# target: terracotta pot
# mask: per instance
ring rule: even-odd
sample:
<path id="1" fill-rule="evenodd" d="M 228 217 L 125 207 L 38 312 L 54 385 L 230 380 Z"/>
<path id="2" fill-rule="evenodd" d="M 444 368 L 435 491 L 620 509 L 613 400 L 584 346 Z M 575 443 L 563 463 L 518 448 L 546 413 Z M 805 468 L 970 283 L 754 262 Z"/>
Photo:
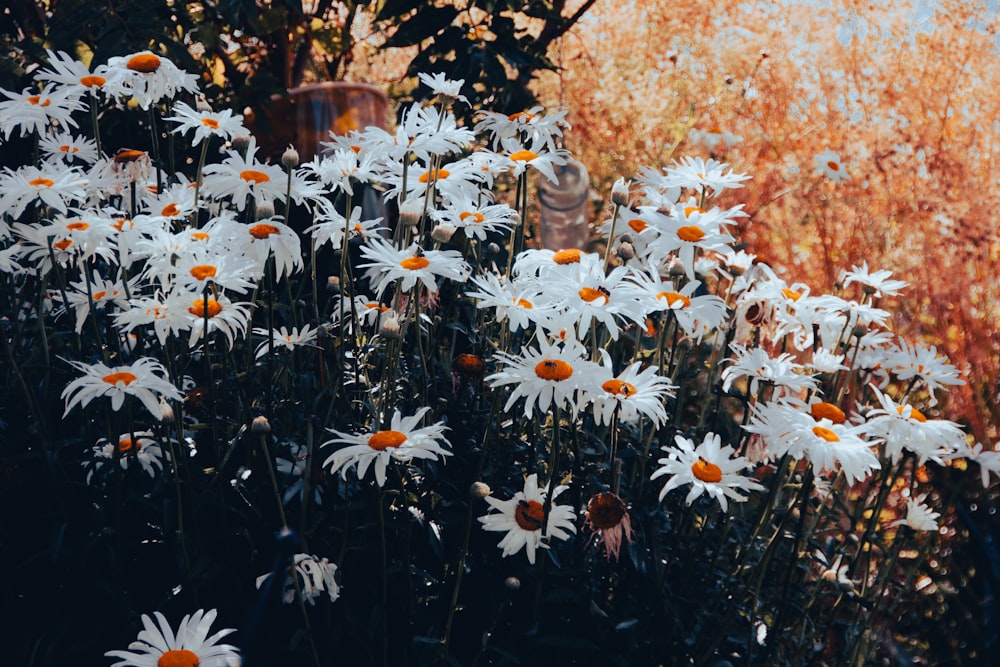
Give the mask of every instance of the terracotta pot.
<path id="1" fill-rule="evenodd" d="M 372 85 L 336 81 L 308 85 L 289 90 L 287 96 L 273 95 L 270 108 L 265 112 L 265 121 L 252 128 L 264 153 L 276 161 L 290 143 L 298 150 L 302 161 L 309 161 L 320 149 L 320 142 L 329 141 L 330 132 L 341 135 L 353 130 L 373 126 L 384 128 L 388 97 L 383 91 Z"/>

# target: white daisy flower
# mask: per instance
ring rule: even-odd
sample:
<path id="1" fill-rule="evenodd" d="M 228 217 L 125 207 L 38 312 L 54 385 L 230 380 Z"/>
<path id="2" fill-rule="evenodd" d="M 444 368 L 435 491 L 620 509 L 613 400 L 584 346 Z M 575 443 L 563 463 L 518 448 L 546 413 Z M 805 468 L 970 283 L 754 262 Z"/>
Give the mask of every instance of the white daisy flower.
<path id="1" fill-rule="evenodd" d="M 937 403 L 935 392 L 945 385 L 955 386 L 965 384 L 958 369 L 948 362 L 947 358 L 938 355 L 936 346 L 911 345 L 903 340 L 889 355 L 889 370 L 901 381 L 917 379 L 923 381 L 929 393 L 929 404 L 933 406 Z"/>
<path id="2" fill-rule="evenodd" d="M 64 417 L 76 406 L 86 407 L 95 398 L 106 396 L 111 399 L 111 408 L 115 411 L 120 410 L 127 395 L 136 396 L 156 419 L 161 418 L 160 397 L 169 400 L 181 400 L 184 395 L 169 381 L 165 367 L 156 358 L 144 357 L 131 364 L 111 367 L 99 362 L 92 365 L 72 360 L 66 361 L 79 371 L 83 372 L 84 376 L 71 381 L 62 392 L 61 396 L 66 402 Z"/>
<path id="3" fill-rule="evenodd" d="M 920 465 L 929 459 L 939 463 L 965 454 L 967 447 L 964 434 L 957 423 L 940 419 L 929 419 L 914 406 L 903 403 L 898 403 L 874 386 L 870 385 L 881 407 L 870 411 L 867 415 L 868 421 L 862 426 L 870 435 L 884 440 L 886 457 L 896 463 L 906 449 L 917 456 Z"/>
<path id="4" fill-rule="evenodd" d="M 905 518 L 895 522 L 891 525 L 905 525 L 917 532 L 925 531 L 934 532 L 938 531 L 938 518 L 942 515 L 928 507 L 926 503 L 927 496 L 926 494 L 916 498 L 909 498 L 907 501 L 907 508 Z"/>
<path id="5" fill-rule="evenodd" d="M 334 250 L 339 250 L 343 247 L 344 239 L 359 236 L 364 240 L 388 229 L 379 225 L 384 219 L 380 217 L 368 220 L 361 220 L 363 209 L 359 206 L 353 207 L 349 221 L 331 205 L 321 205 L 319 214 L 314 219 L 318 221 L 304 232 L 312 235 L 313 245 L 318 250 L 322 245 L 329 243 Z"/>
<path id="6" fill-rule="evenodd" d="M 850 178 L 838 154 L 832 150 L 828 149 L 815 156 L 814 161 L 816 174 L 823 176 L 835 183 L 841 182 Z"/>
<path id="7" fill-rule="evenodd" d="M 332 430 L 337 437 L 321 445 L 344 444 L 349 445 L 336 451 L 327 458 L 323 465 L 330 466 L 330 474 L 336 473 L 339 469 L 344 479 L 349 468 L 356 465 L 358 478 L 364 478 L 368 468 L 374 464 L 376 481 L 380 487 L 385 485 L 387 467 L 390 461 L 408 463 L 414 459 L 437 460 L 441 457 L 451 455 L 449 443 L 444 439 L 445 425 L 440 422 L 424 427 L 416 428 L 430 408 L 420 408 L 413 416 L 403 418 L 398 410 L 394 412 L 388 429 L 365 434 L 347 434 Z"/>
<path id="8" fill-rule="evenodd" d="M 340 588 L 336 582 L 335 576 L 338 566 L 325 558 L 320 559 L 310 554 L 299 553 L 294 555 L 292 563 L 283 583 L 282 602 L 289 605 L 295 601 L 296 587 L 292 577 L 297 577 L 303 600 L 314 606 L 321 593 L 326 593 L 332 603 L 340 597 Z M 264 583 L 273 575 L 269 572 L 256 578 L 256 586 L 259 590 Z"/>
<path id="9" fill-rule="evenodd" d="M 305 324 L 301 331 L 295 326 L 289 332 L 285 326 L 273 330 L 273 350 L 277 351 L 280 347 L 290 352 L 299 347 L 316 347 L 315 343 L 319 329 L 312 328 L 309 324 Z M 255 359 L 262 359 L 267 355 L 269 344 L 269 331 L 264 328 L 253 328 L 252 333 L 264 337 L 264 341 L 257 348 L 255 352 Z"/>
<path id="10" fill-rule="evenodd" d="M 45 159 L 70 164 L 75 160 L 88 164 L 93 164 L 98 159 L 97 145 L 94 140 L 67 132 L 61 132 L 53 134 L 47 134 L 39 140 L 39 148 L 45 155 Z"/>
<path id="11" fill-rule="evenodd" d="M 404 250 L 398 250 L 392 244 L 377 238 L 373 237 L 369 243 L 361 247 L 361 252 L 370 262 L 359 265 L 359 268 L 367 268 L 366 276 L 370 280 L 377 295 L 381 295 L 394 281 L 400 280 L 399 290 L 409 291 L 419 281 L 430 293 L 438 290 L 436 279 L 440 276 L 464 283 L 472 271 L 470 266 L 463 260 L 460 252 L 452 250 L 422 250 L 415 244 Z"/>
<path id="12" fill-rule="evenodd" d="M 288 176 L 281 166 L 262 163 L 258 162 L 255 157 L 257 150 L 256 138 L 251 137 L 245 156 L 235 149 L 228 151 L 228 157 L 221 163 L 207 165 L 203 170 L 204 177 L 203 190 L 217 199 L 230 196 L 238 211 L 243 211 L 247 204 L 247 199 L 253 195 L 255 204 L 284 201 Z"/>
<path id="13" fill-rule="evenodd" d="M 184 135 L 189 131 L 194 130 L 192 145 L 197 145 L 212 136 L 217 136 L 225 140 L 229 140 L 237 136 L 246 135 L 247 131 L 243 125 L 241 114 L 233 114 L 232 110 L 226 109 L 216 113 L 209 108 L 203 110 L 194 108 L 182 101 L 178 101 L 173 105 L 173 110 L 176 115 L 164 119 L 177 124 L 172 133 Z"/>
<path id="14" fill-rule="evenodd" d="M 721 374 L 724 391 L 728 391 L 737 379 L 744 378 L 748 379 L 748 394 L 757 395 L 762 383 L 766 386 L 774 386 L 774 398 L 797 393 L 806 389 L 814 389 L 818 387 L 817 381 L 811 376 L 799 373 L 804 367 L 792 361 L 792 355 L 787 353 L 771 358 L 764 349 L 757 347 L 749 349 L 742 345 L 732 343 L 731 348 L 736 355 L 723 361 L 728 364 Z"/>
<path id="15" fill-rule="evenodd" d="M 493 273 L 488 273 L 470 281 L 478 290 L 465 293 L 468 298 L 478 299 L 477 308 L 494 308 L 496 322 L 506 322 L 509 329 L 513 332 L 523 329 L 529 329 L 533 323 L 547 329 L 553 318 L 559 311 L 559 303 L 553 303 L 545 293 L 543 285 L 534 279 L 519 279 L 510 281 Z"/>
<path id="16" fill-rule="evenodd" d="M 239 242 L 238 249 L 254 260 L 260 266 L 264 266 L 269 256 L 274 258 L 275 279 L 280 280 L 303 268 L 303 261 L 298 233 L 290 227 L 278 221 L 277 215 L 271 218 L 259 220 L 245 227 L 246 234 Z"/>
<path id="17" fill-rule="evenodd" d="M 491 511 L 478 519 L 486 531 L 507 533 L 498 544 L 505 558 L 525 548 L 529 563 L 535 564 L 537 550 L 549 548 L 548 538 L 566 540 L 576 532 L 575 513 L 569 505 L 551 504 L 547 519 L 544 512 L 547 489 L 538 487 L 537 474 L 532 474 L 525 479 L 523 491 L 518 491 L 510 500 L 502 501 L 490 496 L 485 497 Z M 561 484 L 553 489 L 552 501 L 569 487 Z"/>
<path id="18" fill-rule="evenodd" d="M 51 91 L 35 92 L 27 88 L 19 93 L 0 88 L 0 93 L 9 99 L 0 103 L 0 130 L 5 138 L 9 138 L 15 128 L 20 128 L 20 137 L 36 134 L 43 137 L 53 125 L 57 125 L 63 131 L 69 131 L 69 127 L 78 127 L 72 116 L 72 112 L 85 108 L 78 96 L 67 90 L 55 88 Z"/>
<path id="19" fill-rule="evenodd" d="M 460 100 L 468 104 L 467 98 L 461 94 L 461 89 L 465 81 L 463 79 L 455 80 L 448 80 L 443 73 L 428 74 L 420 72 L 418 75 L 420 81 L 430 89 L 432 93 L 450 102 Z"/>
<path id="20" fill-rule="evenodd" d="M 667 168 L 662 187 L 668 188 L 675 187 L 696 189 L 699 193 L 706 192 L 709 187 L 712 191 L 712 196 L 716 196 L 724 190 L 743 187 L 742 182 L 750 179 L 749 175 L 735 173 L 731 170 L 725 171 L 730 165 L 712 159 L 706 160 L 696 157 L 684 157 Z"/>
<path id="21" fill-rule="evenodd" d="M 133 460 L 139 464 L 144 472 L 151 478 L 155 477 L 163 468 L 164 453 L 151 431 L 137 431 L 133 433 L 124 433 L 119 436 L 117 443 L 113 443 L 102 437 L 92 449 L 92 461 L 82 463 L 89 468 L 86 480 L 89 485 L 93 476 L 108 464 L 113 463 L 117 455 L 121 469 L 126 471 Z"/>
<path id="22" fill-rule="evenodd" d="M 143 110 L 147 110 L 153 104 L 164 98 L 173 98 L 181 91 L 198 93 L 197 76 L 180 70 L 171 60 L 146 51 L 125 56 L 109 58 L 107 68 L 111 74 L 105 88 L 112 95 L 133 98 Z"/>
<path id="23" fill-rule="evenodd" d="M 65 214 L 69 205 L 85 201 L 87 181 L 73 168 L 67 169 L 64 164 L 43 163 L 41 167 L 25 166 L 15 170 L 6 167 L 0 175 L 0 215 L 6 213 L 17 219 L 31 202 L 39 201 Z"/>
<path id="24" fill-rule="evenodd" d="M 110 667 L 226 667 L 239 662 L 239 650 L 234 646 L 227 644 L 217 644 L 221 639 L 233 633 L 236 629 L 223 629 L 209 636 L 210 627 L 218 615 L 215 609 L 205 612 L 200 609 L 191 615 L 184 615 L 175 634 L 166 618 L 159 612 L 154 612 L 156 623 L 146 614 L 141 617 L 144 629 L 138 634 L 137 641 L 131 643 L 128 650 L 107 651 L 104 656 L 121 659 Z"/>
<path id="25" fill-rule="evenodd" d="M 668 492 L 683 485 L 692 484 L 686 499 L 686 504 L 691 505 L 696 498 L 706 493 L 718 501 L 723 511 L 728 511 L 728 498 L 738 502 L 746 501 L 748 497 L 740 492 L 759 491 L 765 489 L 761 484 L 741 473 L 752 465 L 744 457 L 733 456 L 735 449 L 730 446 L 721 447 L 721 436 L 709 432 L 696 448 L 692 441 L 679 435 L 675 436 L 676 448 L 665 445 L 661 448 L 667 452 L 667 457 L 659 459 L 661 466 L 649 478 L 656 479 L 665 475 L 671 476 L 659 493 L 661 502 Z"/>
<path id="26" fill-rule="evenodd" d="M 610 424 L 616 408 L 622 421 L 632 423 L 637 421 L 640 415 L 645 416 L 658 426 L 667 421 L 666 406 L 666 399 L 674 396 L 675 387 L 669 379 L 659 375 L 655 366 L 642 369 L 642 362 L 635 362 L 620 374 L 614 375 L 610 356 L 602 349 L 604 363 L 599 374 L 595 374 L 595 384 L 601 388 L 592 390 L 593 410 L 597 425 Z"/>
<path id="27" fill-rule="evenodd" d="M 552 405 L 567 406 L 574 414 L 590 400 L 589 390 L 596 386 L 594 376 L 601 368 L 586 358 L 587 350 L 572 336 L 561 345 L 542 336 L 538 338 L 539 350 L 525 347 L 519 355 L 499 351 L 495 357 L 501 365 L 501 369 L 485 379 L 493 388 L 511 385 L 515 386 L 503 409 L 506 413 L 521 398 L 525 398 L 525 415 L 531 419 L 536 406 L 546 412 Z"/>
<path id="28" fill-rule="evenodd" d="M 866 293 L 876 297 L 887 296 L 898 296 L 901 290 L 909 285 L 903 281 L 889 279 L 893 272 L 886 270 L 882 270 L 871 272 L 868 267 L 866 260 L 859 266 L 854 266 L 851 271 L 842 272 L 841 280 L 844 288 L 856 281 Z"/>

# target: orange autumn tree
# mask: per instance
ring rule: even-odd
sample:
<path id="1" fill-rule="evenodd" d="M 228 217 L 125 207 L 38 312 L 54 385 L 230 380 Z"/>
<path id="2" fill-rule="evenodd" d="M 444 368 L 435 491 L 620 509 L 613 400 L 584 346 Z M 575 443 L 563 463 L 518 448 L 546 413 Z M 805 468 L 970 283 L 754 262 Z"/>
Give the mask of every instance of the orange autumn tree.
<path id="1" fill-rule="evenodd" d="M 834 289 L 841 271 L 866 261 L 871 269 L 886 269 L 911 284 L 896 303 L 895 331 L 935 346 L 963 371 L 968 384 L 951 392 L 941 416 L 966 423 L 980 442 L 997 441 L 1000 407 L 994 398 L 1000 373 L 996 317 L 1000 252 L 994 221 L 1000 196 L 991 148 L 1000 138 L 1000 72 L 996 15 L 979 2 L 956 0 L 897 2 L 890 8 L 854 0 L 835 0 L 823 4 L 789 0 L 758 3 L 727 1 L 679 3 L 603 2 L 562 40 L 557 58 L 563 67 L 561 75 L 543 78 L 538 86 L 544 103 L 569 107 L 573 127 L 566 143 L 589 169 L 598 191 L 605 194 L 619 175 L 636 175 L 639 165 L 663 165 L 682 155 L 712 156 L 754 176 L 749 186 L 730 195 L 729 203 L 744 203 L 748 216 L 739 232 L 751 252 L 784 270 L 786 280 L 807 282 L 814 290 Z"/>

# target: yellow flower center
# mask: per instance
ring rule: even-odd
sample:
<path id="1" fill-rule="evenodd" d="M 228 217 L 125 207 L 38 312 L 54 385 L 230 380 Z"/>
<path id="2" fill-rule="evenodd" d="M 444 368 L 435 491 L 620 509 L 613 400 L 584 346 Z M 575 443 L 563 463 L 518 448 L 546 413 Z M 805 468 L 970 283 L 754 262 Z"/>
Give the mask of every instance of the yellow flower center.
<path id="1" fill-rule="evenodd" d="M 244 170 L 239 173 L 240 178 L 247 182 L 256 184 L 269 182 L 270 178 L 266 173 L 258 170 Z"/>
<path id="2" fill-rule="evenodd" d="M 685 308 L 690 306 L 691 302 L 689 298 L 677 292 L 661 292 L 656 295 L 658 299 L 666 301 L 669 307 L 673 308 L 676 304 L 680 303 L 680 308 Z"/>
<path id="3" fill-rule="evenodd" d="M 626 397 L 636 394 L 636 387 L 630 383 L 617 379 L 612 379 L 602 383 L 602 389 L 611 394 Z"/>
<path id="4" fill-rule="evenodd" d="M 518 161 L 529 162 L 537 158 L 538 154 L 530 150 L 522 149 L 510 155 L 510 159 L 513 161 Z"/>
<path id="5" fill-rule="evenodd" d="M 420 183 L 426 183 L 430 180 L 439 180 L 448 178 L 450 176 L 450 172 L 445 169 L 439 169 L 435 170 L 431 170 L 421 175 L 418 179 Z"/>
<path id="6" fill-rule="evenodd" d="M 817 402 L 810 405 L 810 415 L 817 420 L 826 419 L 836 424 L 842 424 L 846 422 L 846 414 L 837 406 L 827 402 Z"/>
<path id="7" fill-rule="evenodd" d="M 192 304 L 192 306 L 188 309 L 190 313 L 198 317 L 202 318 L 206 317 L 211 318 L 216 316 L 223 310 L 222 306 L 217 300 L 209 298 L 195 300 Z"/>
<path id="8" fill-rule="evenodd" d="M 201 123 L 206 126 L 212 129 L 218 129 L 219 125 L 219 120 L 212 118 L 206 117 L 201 119 Z"/>
<path id="9" fill-rule="evenodd" d="M 165 217 L 174 217 L 179 215 L 180 211 L 175 203 L 170 203 L 161 210 L 161 215 Z"/>
<path id="10" fill-rule="evenodd" d="M 583 287 L 578 292 L 580 298 L 586 302 L 590 303 L 600 298 L 604 298 L 604 304 L 609 303 L 609 293 L 605 288 L 601 287 L 597 288 Z"/>
<path id="11" fill-rule="evenodd" d="M 708 483 L 719 483 L 722 479 L 722 472 L 719 466 L 706 460 L 700 456 L 699 459 L 691 466 L 692 474 L 701 481 Z"/>
<path id="12" fill-rule="evenodd" d="M 794 302 L 800 299 L 802 295 L 801 292 L 796 291 L 789 288 L 783 288 L 782 293 L 786 298 Z"/>
<path id="13" fill-rule="evenodd" d="M 164 653 L 157 661 L 157 667 L 199 667 L 200 663 L 200 659 L 194 652 L 184 649 L 173 649 Z"/>
<path id="14" fill-rule="evenodd" d="M 630 228 L 637 233 L 640 233 L 645 230 L 648 226 L 646 222 L 641 219 L 636 218 L 631 220 L 627 223 Z"/>
<path id="15" fill-rule="evenodd" d="M 272 235 L 280 233 L 276 226 L 266 223 L 259 223 L 252 226 L 249 231 L 251 236 L 259 240 L 265 239 Z"/>
<path id="16" fill-rule="evenodd" d="M 916 421 L 920 423 L 924 423 L 927 421 L 926 416 L 922 414 L 919 410 L 910 406 L 910 411 L 909 418 Z M 905 406 L 897 406 L 897 412 L 901 415 L 903 415 Z"/>
<path id="17" fill-rule="evenodd" d="M 400 266 L 408 270 L 418 270 L 426 268 L 430 264 L 429 260 L 422 256 L 415 255 L 405 259 L 400 262 Z"/>
<path id="18" fill-rule="evenodd" d="M 196 265 L 190 269 L 190 273 L 196 280 L 204 280 L 215 277 L 217 273 L 217 268 L 213 265 Z"/>
<path id="19" fill-rule="evenodd" d="M 474 223 L 479 223 L 483 222 L 484 218 L 483 214 L 479 212 L 464 212 L 459 215 L 459 219 L 464 222 L 467 218 L 472 217 Z"/>
<path id="20" fill-rule="evenodd" d="M 141 53 L 133 56 L 126 62 L 126 67 L 131 70 L 142 73 L 151 73 L 157 71 L 161 65 L 161 61 L 159 57 L 150 53 Z"/>
<path id="21" fill-rule="evenodd" d="M 50 179 L 41 177 L 28 181 L 28 185 L 35 187 L 50 187 L 54 185 L 54 181 Z"/>
<path id="22" fill-rule="evenodd" d="M 552 259 L 557 264 L 566 265 L 580 262 L 582 254 L 579 249 L 564 249 L 555 252 Z"/>
<path id="23" fill-rule="evenodd" d="M 68 230 L 77 231 L 84 231 L 89 228 L 89 224 L 80 220 L 75 222 L 69 223 L 65 226 Z"/>
<path id="24" fill-rule="evenodd" d="M 80 78 L 80 84 L 87 88 L 98 87 L 103 86 L 106 82 L 106 78 L 96 75 L 88 75 Z"/>
<path id="25" fill-rule="evenodd" d="M 379 451 L 383 451 L 390 448 L 397 448 L 403 444 L 407 438 L 405 434 L 401 432 L 393 430 L 384 430 L 376 433 L 369 437 L 367 445 L 372 449 Z"/>
<path id="26" fill-rule="evenodd" d="M 541 529 L 544 517 L 544 508 L 541 502 L 533 500 L 521 500 L 515 509 L 514 514 L 514 518 L 519 527 L 528 531 L 537 531 Z"/>
<path id="27" fill-rule="evenodd" d="M 683 241 L 694 243 L 699 241 L 704 238 L 705 234 L 704 230 L 695 225 L 681 226 L 677 231 L 678 237 Z"/>
<path id="28" fill-rule="evenodd" d="M 815 426 L 812 430 L 816 436 L 828 442 L 839 442 L 840 440 L 836 433 L 832 430 L 828 428 L 820 426 Z"/>
<path id="29" fill-rule="evenodd" d="M 573 375 L 573 367 L 568 363 L 564 361 L 556 359 L 557 360 L 544 360 L 535 365 L 535 372 L 538 377 L 544 380 L 551 381 L 562 381 L 567 379 Z"/>
<path id="30" fill-rule="evenodd" d="M 120 382 L 126 386 L 128 386 L 138 378 L 133 373 L 126 371 L 119 371 L 103 376 L 102 381 L 111 385 L 116 385 Z"/>

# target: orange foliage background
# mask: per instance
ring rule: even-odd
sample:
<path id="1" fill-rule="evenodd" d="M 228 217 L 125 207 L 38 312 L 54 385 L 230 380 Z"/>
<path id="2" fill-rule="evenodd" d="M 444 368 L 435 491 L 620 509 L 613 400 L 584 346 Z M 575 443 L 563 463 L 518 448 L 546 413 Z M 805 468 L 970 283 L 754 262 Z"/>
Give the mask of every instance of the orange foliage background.
<path id="1" fill-rule="evenodd" d="M 736 191 L 725 204 L 744 203 L 749 216 L 739 234 L 752 253 L 784 272 L 784 279 L 808 283 L 814 292 L 834 289 L 841 270 L 867 261 L 871 269 L 888 269 L 911 285 L 898 300 L 881 304 L 895 313 L 894 331 L 935 346 L 963 371 L 968 385 L 950 390 L 940 416 L 965 423 L 987 447 L 999 437 L 997 283 L 1000 246 L 994 220 L 1000 196 L 993 146 L 1000 146 L 1000 66 L 996 15 L 977 1 L 894 2 L 891 9 L 854 0 L 746 2 L 741 0 L 635 3 L 624 0 L 599 2 L 552 54 L 563 70 L 540 78 L 536 89 L 544 105 L 568 107 L 573 127 L 565 143 L 589 169 L 596 190 L 605 202 L 616 177 L 635 175 L 640 165 L 664 166 L 679 155 L 713 156 L 754 177 L 744 189 Z M 835 184 L 816 171 L 815 157 L 828 148 L 837 153 L 851 178 Z M 698 132 L 721 130 L 741 137 L 739 143 L 707 145 Z"/>

